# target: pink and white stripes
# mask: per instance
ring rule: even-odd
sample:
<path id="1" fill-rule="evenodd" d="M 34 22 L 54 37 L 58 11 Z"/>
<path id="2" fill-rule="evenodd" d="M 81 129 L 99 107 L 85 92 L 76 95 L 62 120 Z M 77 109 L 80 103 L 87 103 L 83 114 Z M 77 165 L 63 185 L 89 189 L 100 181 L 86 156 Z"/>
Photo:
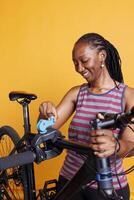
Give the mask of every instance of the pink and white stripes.
<path id="1" fill-rule="evenodd" d="M 95 118 L 97 113 L 101 112 L 114 113 L 120 113 L 124 111 L 123 106 L 123 97 L 126 86 L 122 83 L 118 85 L 118 86 L 107 92 L 102 94 L 96 94 L 89 92 L 89 85 L 87 84 L 83 84 L 80 89 L 77 99 L 76 111 L 70 124 L 69 129 L 69 139 L 71 140 L 80 142 L 84 144 L 89 144 L 90 142 L 90 134 L 91 128 L 90 121 Z M 63 166 L 61 169 L 60 174 L 69 180 L 73 177 L 82 165 L 84 163 L 84 159 L 80 155 L 75 152 L 68 150 L 67 153 Z M 113 176 L 113 182 L 115 189 L 120 189 L 120 184 L 119 186 L 118 179 L 119 179 L 121 186 L 124 187 L 127 185 L 127 180 L 126 176 L 118 176 L 120 177 Z M 116 161 L 116 169 L 117 173 L 119 173 L 123 172 L 122 160 L 119 157 Z M 111 165 L 112 170 L 115 175 L 115 164 L 113 164 L 112 163 L 114 163 L 113 156 L 111 156 Z M 120 130 L 116 130 L 112 133 L 117 137 L 121 134 Z M 94 184 L 90 187 L 96 188 L 98 184 Z"/>

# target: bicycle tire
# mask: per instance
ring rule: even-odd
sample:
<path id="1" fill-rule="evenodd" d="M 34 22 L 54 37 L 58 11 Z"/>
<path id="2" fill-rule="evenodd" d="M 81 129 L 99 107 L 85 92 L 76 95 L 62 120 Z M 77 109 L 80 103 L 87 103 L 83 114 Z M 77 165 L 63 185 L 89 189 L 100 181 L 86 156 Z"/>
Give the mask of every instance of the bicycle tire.
<path id="1" fill-rule="evenodd" d="M 0 181 L 1 189 L 2 187 L 5 192 L 3 195 L 1 191 L 1 195 L 0 199 L 5 199 L 22 200 L 26 199 L 25 200 L 29 199 L 27 197 L 28 190 L 27 185 L 27 175 L 26 171 L 25 166 L 19 166 L 4 170 L 3 169 L 0 173 Z M 19 135 L 18 134 L 12 127 L 8 126 L 4 126 L 0 127 L 0 157 L 8 156 L 9 155 L 18 151 L 15 149 L 17 144 L 20 139 Z M 7 193 L 7 197 L 6 195 Z"/>

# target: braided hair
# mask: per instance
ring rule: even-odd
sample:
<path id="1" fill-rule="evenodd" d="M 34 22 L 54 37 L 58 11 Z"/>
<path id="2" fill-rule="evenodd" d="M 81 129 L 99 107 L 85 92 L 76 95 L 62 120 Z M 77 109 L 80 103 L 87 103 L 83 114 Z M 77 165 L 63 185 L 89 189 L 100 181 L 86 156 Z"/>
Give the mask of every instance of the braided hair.
<path id="1" fill-rule="evenodd" d="M 77 40 L 75 44 L 80 43 L 78 42 L 83 42 L 88 43 L 93 47 L 91 48 L 96 48 L 99 50 L 97 51 L 105 50 L 107 55 L 105 60 L 107 69 L 109 73 L 109 74 L 114 81 L 123 82 L 123 76 L 121 68 L 121 61 L 120 56 L 117 50 L 110 42 L 100 35 L 96 33 L 88 33 L 82 36 Z"/>

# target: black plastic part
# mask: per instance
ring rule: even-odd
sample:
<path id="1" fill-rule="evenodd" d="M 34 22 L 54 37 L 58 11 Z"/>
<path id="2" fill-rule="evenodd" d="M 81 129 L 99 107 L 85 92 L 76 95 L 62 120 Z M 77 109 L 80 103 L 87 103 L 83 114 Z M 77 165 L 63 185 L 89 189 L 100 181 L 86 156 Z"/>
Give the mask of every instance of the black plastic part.
<path id="1" fill-rule="evenodd" d="M 0 170 L 5 170 L 3 169 L 11 168 L 16 166 L 23 165 L 34 162 L 34 161 L 36 157 L 36 156 L 32 151 L 28 151 L 26 152 L 15 154 L 11 154 L 11 155 L 6 157 L 0 158 Z"/>
<path id="2" fill-rule="evenodd" d="M 13 101 L 24 98 L 25 99 L 31 100 L 35 100 L 37 97 L 35 94 L 29 93 L 18 91 L 13 91 L 9 93 L 9 98 L 12 102 Z"/>

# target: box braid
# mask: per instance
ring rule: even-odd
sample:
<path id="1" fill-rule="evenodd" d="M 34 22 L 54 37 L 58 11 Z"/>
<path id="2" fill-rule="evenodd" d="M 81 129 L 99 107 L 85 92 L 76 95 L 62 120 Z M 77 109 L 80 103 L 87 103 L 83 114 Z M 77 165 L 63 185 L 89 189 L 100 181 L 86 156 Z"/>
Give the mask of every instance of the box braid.
<path id="1" fill-rule="evenodd" d="M 104 50 L 105 50 L 107 54 L 105 62 L 106 62 L 106 66 L 109 73 L 111 77 L 114 81 L 123 82 L 123 76 L 121 68 L 121 61 L 120 56 L 117 50 L 110 42 L 100 35 L 96 33 L 88 33 L 84 35 L 77 40 L 76 43 L 82 42 L 86 42 L 90 44 L 93 48 L 97 48 L 99 51 Z"/>

